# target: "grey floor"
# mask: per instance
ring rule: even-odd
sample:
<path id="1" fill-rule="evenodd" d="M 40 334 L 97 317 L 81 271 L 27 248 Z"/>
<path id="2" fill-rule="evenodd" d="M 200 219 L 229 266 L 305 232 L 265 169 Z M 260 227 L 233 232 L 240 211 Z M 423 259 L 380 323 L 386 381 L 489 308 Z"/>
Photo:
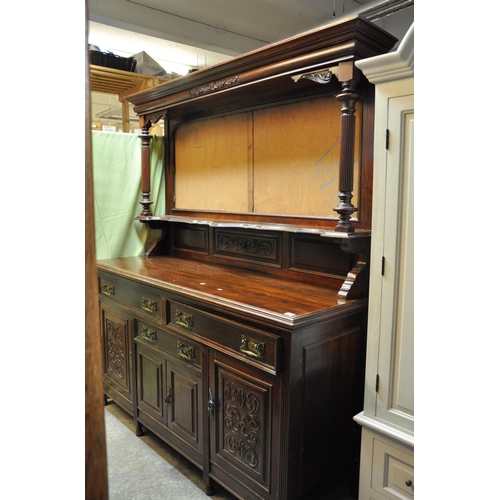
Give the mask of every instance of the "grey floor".
<path id="1" fill-rule="evenodd" d="M 136 437 L 132 417 L 111 401 L 105 408 L 105 420 L 108 472 L 109 500 L 237 500 L 235 497 L 218 485 L 214 494 L 209 497 L 205 494 L 201 471 L 150 432 L 146 432 L 142 437 Z M 323 495 L 319 496 L 316 500 L 353 500 L 349 494 L 348 482 Z"/>

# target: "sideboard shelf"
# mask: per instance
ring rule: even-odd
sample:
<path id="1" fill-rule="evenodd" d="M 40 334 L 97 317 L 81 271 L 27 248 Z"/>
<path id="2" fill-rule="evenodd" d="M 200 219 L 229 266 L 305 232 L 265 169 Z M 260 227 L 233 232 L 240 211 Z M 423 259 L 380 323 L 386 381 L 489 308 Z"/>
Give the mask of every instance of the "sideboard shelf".
<path id="1" fill-rule="evenodd" d="M 369 238 L 371 234 L 371 230 L 358 230 L 354 233 L 342 233 L 333 231 L 331 226 L 307 226 L 296 224 L 256 222 L 235 219 L 235 220 L 214 217 L 214 214 L 209 214 L 212 216 L 204 218 L 196 218 L 172 215 L 154 216 L 139 216 L 135 219 L 143 223 L 165 222 L 176 222 L 197 225 L 207 225 L 213 227 L 223 227 L 247 229 L 262 230 L 275 230 L 293 233 L 316 234 L 325 237 L 333 238 L 340 241 L 359 240 Z"/>

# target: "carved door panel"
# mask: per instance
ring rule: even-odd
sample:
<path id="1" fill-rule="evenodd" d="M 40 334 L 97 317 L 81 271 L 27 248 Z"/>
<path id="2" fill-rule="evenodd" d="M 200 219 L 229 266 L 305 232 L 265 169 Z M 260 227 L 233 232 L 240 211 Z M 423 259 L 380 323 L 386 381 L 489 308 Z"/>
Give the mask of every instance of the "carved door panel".
<path id="1" fill-rule="evenodd" d="M 210 393 L 212 402 L 209 406 L 210 434 L 210 473 L 212 477 L 231 488 L 243 484 L 251 498 L 271 498 L 271 492 L 277 490 L 276 482 L 278 465 L 278 446 L 272 446 L 278 437 L 278 405 L 279 394 L 276 378 L 216 351 L 210 351 Z"/>
<path id="2" fill-rule="evenodd" d="M 131 413 L 133 412 L 132 358 L 131 343 L 131 321 L 130 316 L 120 309 L 110 307 L 105 304 L 101 304 L 101 329 L 103 345 L 104 392 L 114 400 L 118 404 Z"/>

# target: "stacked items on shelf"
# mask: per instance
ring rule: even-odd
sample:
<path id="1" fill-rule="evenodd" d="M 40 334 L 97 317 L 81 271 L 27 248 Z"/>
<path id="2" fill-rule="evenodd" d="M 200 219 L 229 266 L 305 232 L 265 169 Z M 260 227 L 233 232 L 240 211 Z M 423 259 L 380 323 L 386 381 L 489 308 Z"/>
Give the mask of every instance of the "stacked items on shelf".
<path id="1" fill-rule="evenodd" d="M 110 51 L 101 51 L 99 47 L 94 45 L 89 45 L 90 64 L 126 71 L 135 72 L 137 61 L 134 57 L 125 57 L 119 56 Z"/>

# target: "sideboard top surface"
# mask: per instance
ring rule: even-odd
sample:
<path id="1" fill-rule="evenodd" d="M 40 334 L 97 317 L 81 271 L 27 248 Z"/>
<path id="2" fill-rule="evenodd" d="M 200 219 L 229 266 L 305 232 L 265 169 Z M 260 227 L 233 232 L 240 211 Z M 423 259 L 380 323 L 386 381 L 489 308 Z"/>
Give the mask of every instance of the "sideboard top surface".
<path id="1" fill-rule="evenodd" d="M 337 295 L 338 290 L 331 287 L 307 283 L 296 282 L 243 269 L 228 267 L 186 259 L 170 257 L 129 257 L 103 260 L 97 262 L 99 271 L 106 272 L 130 279 L 143 284 L 156 287 L 168 292 L 179 294 L 247 315 L 289 326 L 307 323 L 338 313 L 342 314 L 351 309 L 366 308 L 366 299 L 352 300 L 348 301 L 339 299 Z"/>

